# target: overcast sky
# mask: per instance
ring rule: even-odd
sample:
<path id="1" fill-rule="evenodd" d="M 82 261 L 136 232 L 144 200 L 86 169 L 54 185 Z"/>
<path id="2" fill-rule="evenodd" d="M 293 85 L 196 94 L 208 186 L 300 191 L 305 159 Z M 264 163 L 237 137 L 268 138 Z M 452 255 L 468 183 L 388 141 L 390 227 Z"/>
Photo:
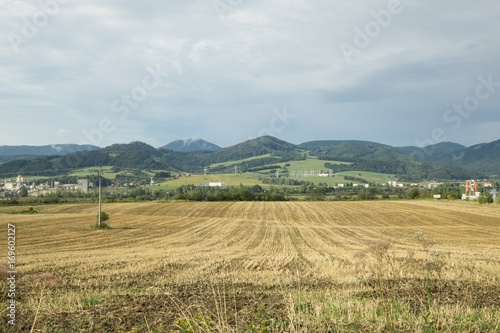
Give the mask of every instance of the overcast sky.
<path id="1" fill-rule="evenodd" d="M 37 145 L 61 143 L 90 143 L 100 146 L 141 140 L 158 148 L 176 139 L 201 138 L 222 146 L 228 146 L 266 133 L 296 144 L 317 139 L 358 139 L 396 145 L 424 145 L 441 141 L 452 141 L 468 145 L 500 139 L 500 19 L 500 2 L 489 0 L 464 1 L 398 0 L 160 0 L 141 1 L 123 0 L 99 1 L 52 0 L 30 1 L 0 0 L 0 145 Z"/>

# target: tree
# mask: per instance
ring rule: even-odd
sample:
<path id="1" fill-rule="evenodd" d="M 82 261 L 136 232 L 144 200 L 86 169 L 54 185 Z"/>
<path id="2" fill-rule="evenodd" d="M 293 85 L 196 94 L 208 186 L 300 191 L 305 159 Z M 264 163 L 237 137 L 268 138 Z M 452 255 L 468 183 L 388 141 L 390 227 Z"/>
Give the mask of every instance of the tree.
<path id="1" fill-rule="evenodd" d="M 420 190 L 417 188 L 411 188 L 406 194 L 406 196 L 407 198 L 412 200 L 417 199 L 420 195 Z"/>
<path id="2" fill-rule="evenodd" d="M 20 196 L 23 197 L 27 197 L 28 195 L 28 191 L 24 185 L 20 190 L 19 193 Z"/>
<path id="3" fill-rule="evenodd" d="M 314 201 L 321 201 L 325 200 L 325 196 L 326 190 L 325 188 L 316 188 L 310 191 L 310 199 Z"/>
<path id="4" fill-rule="evenodd" d="M 489 191 L 485 191 L 479 196 L 478 201 L 480 204 L 493 203 L 493 198 L 492 194 L 489 193 Z"/>

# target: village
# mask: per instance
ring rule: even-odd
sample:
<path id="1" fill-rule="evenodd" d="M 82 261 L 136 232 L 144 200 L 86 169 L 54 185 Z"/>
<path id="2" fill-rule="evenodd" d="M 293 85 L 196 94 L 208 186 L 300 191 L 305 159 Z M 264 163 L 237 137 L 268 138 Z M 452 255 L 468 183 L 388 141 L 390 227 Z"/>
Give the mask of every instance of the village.
<path id="1" fill-rule="evenodd" d="M 56 190 L 60 189 L 68 191 L 79 191 L 83 193 L 89 193 L 89 189 L 94 187 L 94 184 L 86 179 L 78 180 L 76 184 L 62 184 L 56 181 L 51 183 L 48 182 L 37 184 L 25 178 L 20 174 L 15 181 L 8 179 L 3 182 L 0 182 L 0 198 L 24 197 L 29 196 L 37 197 L 41 195 L 46 195 L 56 191 Z"/>
<path id="2" fill-rule="evenodd" d="M 498 191 L 496 187 L 497 182 L 486 180 L 481 181 L 473 180 L 467 180 L 463 182 L 446 183 L 440 182 L 410 183 L 403 183 L 391 180 L 386 183 L 377 184 L 373 183 L 368 184 L 364 183 L 339 183 L 331 187 L 335 189 L 360 188 L 371 189 L 393 188 L 402 191 L 408 191 L 412 189 L 417 189 L 430 192 L 433 199 L 437 200 L 450 198 L 444 195 L 446 189 L 452 187 L 460 189 L 461 197 L 457 196 L 453 199 L 472 200 L 478 200 L 482 193 L 491 196 L 494 202 L 497 200 Z M 76 193 L 87 194 L 96 187 L 95 183 L 86 179 L 76 179 L 76 183 L 64 184 L 58 181 L 49 181 L 41 182 L 31 181 L 19 174 L 16 180 L 8 179 L 0 182 L 0 200 L 19 197 L 38 197 L 50 195 L 59 191 L 63 191 L 67 193 Z M 311 173 L 293 174 L 290 178 L 306 177 L 310 176 L 331 177 L 332 174 L 318 172 L 317 174 Z M 200 187 L 224 187 L 227 185 L 223 182 L 199 183 Z M 134 188 L 137 184 L 132 182 L 124 185 L 123 189 L 128 188 Z M 151 182 L 148 186 L 155 186 L 156 182 L 151 177 Z M 119 185 L 112 183 L 120 189 Z"/>

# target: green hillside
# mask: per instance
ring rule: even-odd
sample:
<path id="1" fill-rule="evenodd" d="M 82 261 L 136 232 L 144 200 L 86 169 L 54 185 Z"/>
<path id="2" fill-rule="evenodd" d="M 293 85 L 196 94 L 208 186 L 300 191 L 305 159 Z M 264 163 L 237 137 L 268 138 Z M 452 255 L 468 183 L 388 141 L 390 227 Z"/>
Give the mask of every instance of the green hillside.
<path id="1" fill-rule="evenodd" d="M 99 168 L 95 167 L 92 167 L 88 168 L 79 169 L 72 171 L 67 175 L 69 176 L 73 176 L 81 178 L 87 177 L 93 175 L 97 175 L 98 173 Z M 104 166 L 106 167 L 102 167 L 103 177 L 110 179 L 115 179 L 116 175 L 120 173 L 114 172 L 112 171 L 113 167 L 109 166 Z"/>
<path id="2" fill-rule="evenodd" d="M 288 171 L 294 172 L 309 171 L 313 170 L 316 171 L 325 170 L 329 169 L 325 167 L 325 163 L 339 164 L 344 165 L 349 165 L 349 162 L 330 161 L 324 160 L 320 160 L 314 157 L 310 157 L 305 160 L 293 161 L 287 163 L 283 163 L 282 166 L 288 164 L 289 166 L 287 167 Z"/>
<path id="3" fill-rule="evenodd" d="M 331 171 L 335 173 L 350 172 L 369 172 L 375 174 L 393 175 L 403 181 L 480 179 L 500 174 L 500 141 L 463 148 L 459 145 L 451 143 L 442 143 L 420 149 L 415 147 L 396 147 L 365 141 L 311 141 L 298 146 L 269 136 L 265 136 L 212 152 L 208 151 L 178 152 L 162 148 L 158 149 L 141 142 L 133 142 L 129 144 L 116 144 L 102 149 L 72 153 L 62 156 L 44 156 L 7 162 L 0 165 L 0 178 L 10 178 L 21 174 L 27 177 L 43 177 L 88 175 L 89 171 L 101 166 L 106 167 L 106 178 L 113 179 L 122 177 L 119 182 L 126 182 L 129 171 L 144 184 L 146 178 L 156 173 L 151 170 L 160 170 L 167 173 L 177 173 L 203 174 L 205 168 L 209 167 L 209 174 L 230 174 L 234 172 L 234 165 L 238 165 L 238 172 L 259 174 L 263 177 L 275 174 L 285 176 L 306 171 Z M 158 178 L 169 178 L 164 175 Z"/>
<path id="4" fill-rule="evenodd" d="M 206 184 L 212 182 L 223 182 L 225 186 L 239 186 L 240 184 L 244 186 L 263 185 L 263 183 L 258 179 L 260 174 L 252 173 L 246 173 L 242 174 L 207 174 L 207 176 L 201 175 L 186 174 L 176 179 L 165 181 L 158 185 L 161 187 L 165 187 L 171 189 L 176 188 L 182 185 L 195 185 Z"/>
<path id="5" fill-rule="evenodd" d="M 329 141 L 314 141 L 301 144 L 299 147 L 310 151 L 310 154 L 317 156 L 320 159 L 352 162 L 357 161 L 370 161 L 374 160 L 381 161 L 391 161 L 408 162 L 412 159 L 407 155 L 390 146 L 372 142 L 351 140 L 342 141 L 334 140 Z"/>
<path id="6" fill-rule="evenodd" d="M 234 160 L 220 163 L 215 163 L 209 166 L 210 168 L 214 168 L 227 166 L 236 165 L 244 163 L 251 161 L 273 157 L 272 156 L 269 152 L 269 154 L 265 154 L 263 155 L 246 158 L 238 160 Z"/>

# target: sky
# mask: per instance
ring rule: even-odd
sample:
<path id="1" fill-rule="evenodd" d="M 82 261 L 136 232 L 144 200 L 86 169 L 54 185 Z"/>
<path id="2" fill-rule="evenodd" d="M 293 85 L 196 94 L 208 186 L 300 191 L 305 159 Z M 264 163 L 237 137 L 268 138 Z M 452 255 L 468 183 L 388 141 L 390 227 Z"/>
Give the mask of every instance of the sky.
<path id="1" fill-rule="evenodd" d="M 201 138 L 224 147 L 263 135 L 271 135 L 296 144 L 314 140 L 366 140 L 398 146 L 423 146 L 443 141 L 457 142 L 467 146 L 500 139 L 500 37 L 500 2 L 489 0 L 464 1 L 460 0 L 358 0 L 153 0 L 147 1 L 117 0 L 102 1 L 48 0 L 32 1 L 0 0 L 0 145 L 91 144 L 99 146 L 140 141 L 159 147 L 178 139 Z"/>

